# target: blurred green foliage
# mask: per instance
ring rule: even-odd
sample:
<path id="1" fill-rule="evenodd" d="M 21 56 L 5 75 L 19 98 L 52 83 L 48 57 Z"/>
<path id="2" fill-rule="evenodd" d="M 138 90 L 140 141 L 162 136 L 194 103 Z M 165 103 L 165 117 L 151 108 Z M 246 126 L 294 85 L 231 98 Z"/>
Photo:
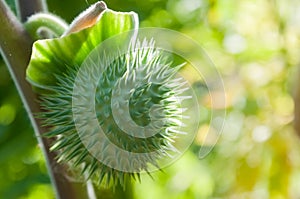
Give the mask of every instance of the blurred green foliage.
<path id="1" fill-rule="evenodd" d="M 180 31 L 200 43 L 211 58 L 222 75 L 225 84 L 227 101 L 225 107 L 218 107 L 227 111 L 226 122 L 221 136 L 214 150 L 204 159 L 198 159 L 198 153 L 201 146 L 210 144 L 208 139 L 204 140 L 204 136 L 215 137 L 213 133 L 207 134 L 209 121 L 202 119 L 202 123 L 194 143 L 181 159 L 161 172 L 153 173 L 153 180 L 144 175 L 141 183 L 134 183 L 134 190 L 135 198 L 167 198 L 171 199 L 210 198 L 262 198 L 282 199 L 287 198 L 295 199 L 300 198 L 300 142 L 292 127 L 294 104 L 292 97 L 294 86 L 299 81 L 296 77 L 300 54 L 300 2 L 296 0 L 231 0 L 151 0 L 147 1 L 133 0 L 122 1 L 118 0 L 108 0 L 108 7 L 115 10 L 126 11 L 133 10 L 139 14 L 142 27 L 152 26 L 168 28 Z M 0 198 L 11 199 L 27 199 L 54 198 L 43 158 L 16 90 L 5 66 L 1 62 L 0 67 Z M 50 11 L 64 18 L 69 22 L 83 9 L 96 1 L 74 0 L 48 0 L 48 6 Z M 209 109 L 204 97 L 203 118 Z M 218 92 L 212 93 L 212 97 L 218 97 Z"/>
<path id="2" fill-rule="evenodd" d="M 15 198 L 23 198 L 20 196 L 25 196 L 33 193 L 37 194 L 36 188 L 38 187 L 49 191 L 43 193 L 41 198 L 49 198 L 47 195 L 51 194 L 53 199 L 52 189 L 49 185 L 50 181 L 46 170 L 44 160 L 31 127 L 30 122 L 23 107 L 17 92 L 6 68 L 2 62 L 0 68 L 0 128 L 0 198 L 14 199 Z"/>

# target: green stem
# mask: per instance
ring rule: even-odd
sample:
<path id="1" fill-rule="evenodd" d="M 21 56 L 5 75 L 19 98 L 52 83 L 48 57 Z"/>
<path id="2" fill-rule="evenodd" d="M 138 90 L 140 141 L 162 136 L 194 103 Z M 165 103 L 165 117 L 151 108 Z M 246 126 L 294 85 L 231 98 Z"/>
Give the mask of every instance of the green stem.
<path id="1" fill-rule="evenodd" d="M 50 30 L 56 37 L 60 37 L 68 28 L 68 24 L 65 21 L 58 17 L 54 15 L 46 13 L 38 13 L 29 17 L 25 24 L 24 24 L 26 29 L 35 41 L 36 40 L 41 38 L 40 31 L 42 29 Z"/>

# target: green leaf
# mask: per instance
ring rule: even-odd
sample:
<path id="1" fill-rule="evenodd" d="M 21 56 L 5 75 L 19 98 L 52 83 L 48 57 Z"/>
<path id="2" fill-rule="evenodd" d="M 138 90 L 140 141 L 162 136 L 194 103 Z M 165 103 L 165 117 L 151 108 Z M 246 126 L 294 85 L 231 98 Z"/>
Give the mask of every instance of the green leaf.
<path id="1" fill-rule="evenodd" d="M 93 26 L 60 38 L 39 40 L 34 43 L 30 62 L 27 69 L 27 80 L 33 85 L 39 88 L 46 88 L 50 86 L 55 86 L 57 81 L 55 77 L 56 74 L 63 74 L 70 67 L 80 66 L 89 53 L 103 41 L 115 35 L 132 30 L 137 30 L 138 26 L 138 17 L 136 13 L 132 12 L 116 12 L 109 9 L 106 9 L 97 23 Z M 133 32 L 127 34 L 129 38 Z"/>

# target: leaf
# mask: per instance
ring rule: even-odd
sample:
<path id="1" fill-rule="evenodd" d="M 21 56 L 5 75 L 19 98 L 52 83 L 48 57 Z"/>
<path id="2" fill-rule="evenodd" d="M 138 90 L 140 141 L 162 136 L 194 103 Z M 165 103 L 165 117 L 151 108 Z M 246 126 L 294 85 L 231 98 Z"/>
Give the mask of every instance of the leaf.
<path id="1" fill-rule="evenodd" d="M 136 13 L 132 12 L 116 12 L 109 9 L 106 9 L 97 23 L 93 26 L 60 38 L 39 40 L 34 43 L 30 62 L 26 71 L 27 79 L 34 86 L 41 88 L 46 88 L 50 86 L 55 86 L 57 81 L 56 78 L 56 74 L 62 74 L 66 71 L 68 67 L 73 67 L 80 66 L 89 53 L 103 41 L 115 35 L 132 30 L 137 30 L 138 26 L 138 17 Z M 128 37 L 131 36 L 132 33 L 128 33 Z"/>

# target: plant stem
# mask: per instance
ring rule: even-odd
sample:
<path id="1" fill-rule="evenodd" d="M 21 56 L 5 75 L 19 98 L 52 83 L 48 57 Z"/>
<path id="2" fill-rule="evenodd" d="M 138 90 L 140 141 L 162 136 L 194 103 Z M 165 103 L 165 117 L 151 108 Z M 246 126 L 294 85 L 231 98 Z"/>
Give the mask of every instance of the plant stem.
<path id="1" fill-rule="evenodd" d="M 16 0 L 17 13 L 19 18 L 20 18 L 21 22 L 25 22 L 29 16 L 30 16 L 36 13 L 41 11 L 45 11 L 47 10 L 47 6 L 46 5 L 45 0 Z"/>
<path id="2" fill-rule="evenodd" d="M 39 14 L 34 14 L 33 16 L 29 17 L 25 24 L 24 25 L 26 29 L 33 39 L 40 39 L 39 31 L 42 27 L 42 29 L 50 30 L 55 36 L 56 37 L 60 37 L 68 28 L 68 24 L 64 21 L 55 15 L 42 13 L 37 13 Z"/>
<path id="3" fill-rule="evenodd" d="M 44 154 L 49 174 L 54 187 L 57 198 L 64 199 L 83 199 L 87 198 L 86 188 L 80 183 L 74 183 L 70 182 L 64 177 L 67 172 L 67 168 L 63 165 L 57 164 L 55 160 L 55 155 L 49 151 L 49 140 L 44 139 L 42 135 L 48 130 L 42 126 L 40 120 L 33 117 L 33 113 L 41 112 L 40 108 L 37 102 L 37 96 L 32 91 L 31 85 L 25 79 L 26 68 L 30 58 L 31 52 L 32 40 L 22 25 L 8 7 L 4 1 L 0 1 L 0 47 L 1 53 L 12 77 L 26 109 L 37 137 L 40 146 Z"/>

